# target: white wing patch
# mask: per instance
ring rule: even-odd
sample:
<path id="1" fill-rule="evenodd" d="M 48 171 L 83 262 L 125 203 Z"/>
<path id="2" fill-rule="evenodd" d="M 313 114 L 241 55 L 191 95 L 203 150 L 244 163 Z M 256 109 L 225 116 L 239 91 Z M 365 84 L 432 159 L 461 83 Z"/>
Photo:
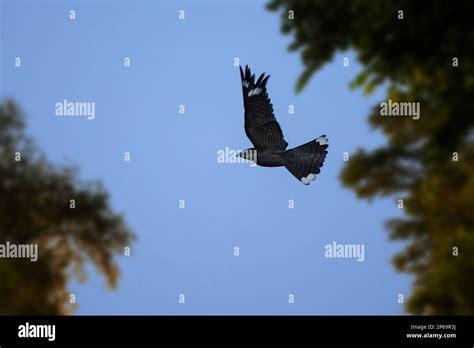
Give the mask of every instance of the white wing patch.
<path id="1" fill-rule="evenodd" d="M 253 95 L 258 95 L 262 92 L 262 88 L 257 88 L 250 90 L 248 93 L 248 97 L 255 96 Z"/>
<path id="2" fill-rule="evenodd" d="M 323 135 L 319 137 L 315 140 L 321 145 L 325 145 L 328 144 L 328 140 L 325 135 Z"/>

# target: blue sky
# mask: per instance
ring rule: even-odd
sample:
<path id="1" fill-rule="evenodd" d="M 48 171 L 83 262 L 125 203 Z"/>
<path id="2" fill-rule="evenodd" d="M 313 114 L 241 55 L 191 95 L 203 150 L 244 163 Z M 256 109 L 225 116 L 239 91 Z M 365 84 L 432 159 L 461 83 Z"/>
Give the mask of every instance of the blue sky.
<path id="1" fill-rule="evenodd" d="M 121 212 L 139 238 L 132 246 L 132 256 L 118 258 L 122 274 L 118 288 L 111 292 L 90 265 L 88 282 L 81 284 L 72 280 L 69 289 L 77 296 L 78 314 L 402 314 L 404 306 L 396 302 L 398 294 L 409 295 L 412 278 L 394 271 L 389 259 L 403 246 L 389 241 L 384 219 L 401 215 L 394 199 L 377 200 L 370 203 L 358 200 L 353 192 L 342 187 L 338 177 L 345 163 L 342 158 L 344 152 L 353 153 L 359 146 L 369 149 L 384 144 L 384 136 L 370 129 L 366 119 L 370 108 L 384 98 L 384 90 L 379 90 L 369 97 L 349 89 L 349 82 L 361 68 L 351 52 L 337 54 L 333 61 L 316 74 L 302 93 L 294 94 L 295 81 L 303 69 L 299 56 L 286 50 L 291 39 L 280 34 L 280 15 L 264 9 L 265 2 L 229 1 L 224 4 L 218 1 L 20 1 L 2 0 L 0 97 L 14 97 L 27 116 L 28 130 L 52 162 L 78 165 L 81 179 L 101 180 L 111 195 L 111 203 L 116 211 Z M 330 141 L 329 153 L 322 172 L 310 186 L 303 185 L 283 168 L 251 167 L 247 164 L 217 163 L 217 150 L 226 148 L 243 149 L 251 146 L 243 130 L 243 109 L 239 72 L 233 63 L 236 56 L 258 74 L 265 71 L 271 75 L 268 88 L 276 114 L 291 148 L 326 134 Z M 63 99 L 96 103 L 96 119 L 55 117 L 55 104 Z M 365 260 L 324 258 L 324 246 L 333 242 L 365 244 Z M 342 67 L 343 56 L 350 57 L 350 67 Z M 124 152 L 131 152 L 131 162 L 123 162 Z M 22 68 L 14 67 L 15 57 L 21 57 Z M 186 295 L 185 305 L 178 302 L 179 293 Z M 69 10 L 76 11 L 76 20 L 69 20 Z M 130 57 L 131 67 L 124 67 L 124 57 Z M 290 292 L 295 295 L 295 303 L 287 303 Z M 178 18 L 179 10 L 185 10 L 185 21 Z M 185 199 L 185 210 L 178 207 L 179 199 Z M 295 209 L 288 209 L 289 199 L 295 200 Z M 178 114 L 180 104 L 185 105 L 185 114 Z M 288 114 L 289 104 L 294 105 L 295 114 Z M 240 247 L 240 257 L 233 254 L 235 246 Z"/>

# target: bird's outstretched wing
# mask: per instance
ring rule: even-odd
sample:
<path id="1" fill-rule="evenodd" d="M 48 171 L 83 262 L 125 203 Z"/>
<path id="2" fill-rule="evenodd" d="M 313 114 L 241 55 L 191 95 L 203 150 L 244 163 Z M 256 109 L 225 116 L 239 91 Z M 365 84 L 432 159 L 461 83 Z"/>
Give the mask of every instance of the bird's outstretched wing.
<path id="1" fill-rule="evenodd" d="M 275 117 L 273 112 L 273 108 L 266 89 L 266 84 L 270 76 L 261 75 L 255 83 L 255 75 L 252 75 L 250 70 L 247 65 L 244 72 L 240 66 L 245 113 L 245 131 L 248 137 L 256 149 L 268 149 L 278 151 L 284 151 L 288 145 L 284 138 L 282 130 Z"/>

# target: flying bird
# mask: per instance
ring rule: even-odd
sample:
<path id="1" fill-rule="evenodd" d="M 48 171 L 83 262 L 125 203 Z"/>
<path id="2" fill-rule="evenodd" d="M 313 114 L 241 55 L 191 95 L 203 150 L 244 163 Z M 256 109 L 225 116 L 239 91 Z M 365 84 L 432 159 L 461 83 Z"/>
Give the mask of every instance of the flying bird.
<path id="1" fill-rule="evenodd" d="M 305 185 L 309 185 L 320 172 L 327 154 L 328 142 L 326 135 L 322 135 L 316 139 L 300 146 L 287 150 L 288 144 L 285 140 L 281 128 L 274 115 L 273 106 L 269 98 L 266 87 L 267 82 L 270 76 L 263 73 L 255 82 L 255 75 L 251 73 L 250 67 L 246 66 L 245 73 L 240 66 L 240 72 L 242 84 L 244 107 L 244 128 L 247 135 L 254 147 L 239 152 L 238 156 L 251 161 L 263 167 L 286 167 L 289 172 Z"/>

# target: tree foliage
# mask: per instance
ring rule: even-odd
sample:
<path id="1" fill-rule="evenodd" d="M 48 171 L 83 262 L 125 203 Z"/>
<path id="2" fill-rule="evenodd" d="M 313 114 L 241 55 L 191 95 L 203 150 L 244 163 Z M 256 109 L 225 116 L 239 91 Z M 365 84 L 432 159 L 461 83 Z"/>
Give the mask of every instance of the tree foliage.
<path id="1" fill-rule="evenodd" d="M 297 90 L 302 90 L 313 74 L 332 58 L 335 52 L 350 49 L 355 51 L 364 70 L 353 79 L 352 87 L 363 88 L 367 94 L 383 83 L 387 83 L 387 98 L 397 102 L 420 102 L 422 116 L 417 120 L 407 117 L 381 117 L 379 107 L 375 105 L 369 117 L 370 124 L 387 136 L 387 144 L 371 152 L 360 148 L 341 173 L 342 184 L 352 188 L 360 198 L 391 195 L 404 199 L 405 218 L 387 221 L 391 238 L 408 241 L 406 249 L 394 258 L 395 268 L 416 275 L 413 292 L 407 304 L 407 311 L 419 314 L 474 314 L 474 173 L 474 29 L 472 22 L 474 3 L 470 1 L 352 0 L 318 1 L 274 0 L 267 5 L 270 10 L 281 10 L 282 32 L 295 38 L 288 49 L 300 52 L 305 68 L 297 83 Z M 289 16 L 289 11 L 293 11 L 294 19 Z"/>
<path id="2" fill-rule="evenodd" d="M 135 237 L 125 224 L 121 216 L 113 212 L 109 205 L 108 195 L 99 183 L 83 183 L 78 180 L 75 168 L 61 167 L 51 164 L 35 146 L 34 142 L 24 132 L 24 119 L 18 107 L 13 101 L 9 100 L 0 106 L 0 244 L 38 244 L 38 259 L 35 263 L 23 258 L 0 258 L 0 315 L 14 315 L 23 314 L 34 315 L 71 313 L 76 307 L 70 304 L 67 284 L 71 276 L 78 276 L 81 281 L 85 279 L 84 264 L 90 260 L 104 276 L 110 287 L 115 287 L 119 276 L 119 270 L 113 255 L 123 253 L 123 248 L 130 243 Z M 71 199 L 75 200 L 75 209 L 71 209 Z"/>

